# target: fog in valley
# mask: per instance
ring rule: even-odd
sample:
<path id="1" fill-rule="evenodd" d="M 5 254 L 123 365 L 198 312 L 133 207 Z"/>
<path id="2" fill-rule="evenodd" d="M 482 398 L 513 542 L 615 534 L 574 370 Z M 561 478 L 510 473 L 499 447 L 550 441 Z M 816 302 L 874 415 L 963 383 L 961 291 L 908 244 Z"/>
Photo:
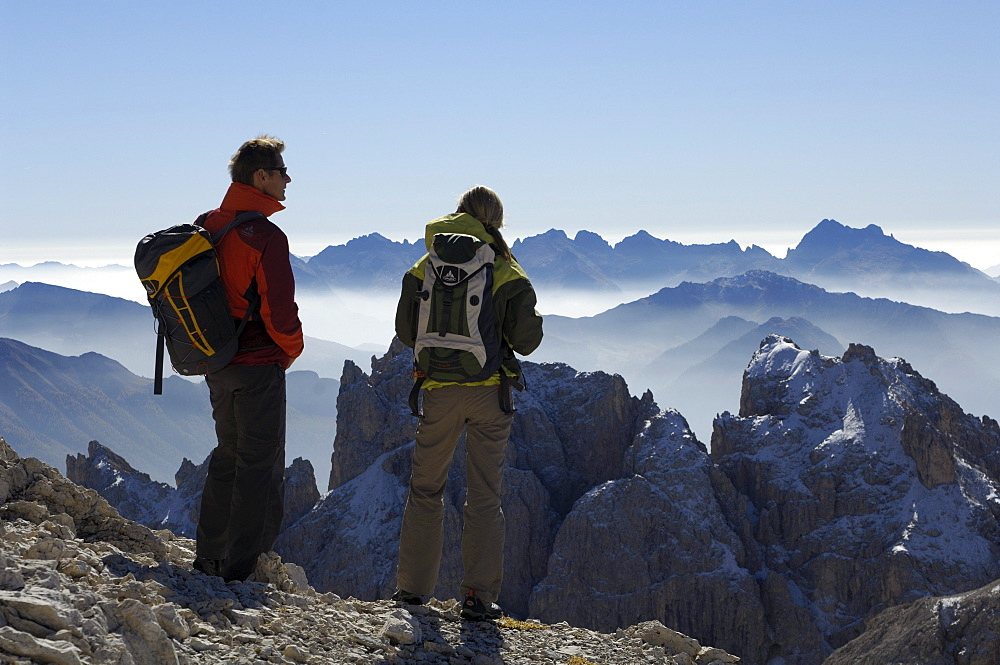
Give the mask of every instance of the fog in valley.
<path id="1" fill-rule="evenodd" d="M 876 281 L 850 291 L 861 296 L 902 302 L 921 307 L 871 306 L 871 317 L 889 317 L 876 336 L 860 324 L 837 327 L 844 314 L 799 314 L 792 310 L 742 309 L 733 304 L 673 304 L 659 309 L 652 304 L 671 295 L 676 283 L 629 284 L 623 287 L 575 290 L 536 285 L 539 312 L 548 317 L 542 346 L 527 360 L 566 363 L 579 370 L 622 374 L 637 397 L 650 388 L 660 407 L 680 410 L 700 440 L 709 444 L 714 416 L 723 411 L 738 411 L 743 370 L 760 341 L 771 332 L 789 336 L 804 348 L 814 348 L 826 355 L 841 355 L 849 343 L 870 344 L 881 357 L 901 356 L 974 415 L 1000 416 L 999 375 L 1000 359 L 994 358 L 1000 339 L 990 332 L 1000 313 L 1000 300 L 955 288 L 894 290 Z M 325 488 L 335 430 L 336 381 L 340 379 L 345 357 L 370 373 L 370 358 L 383 355 L 392 339 L 398 292 L 388 288 L 299 288 L 297 298 L 307 339 L 305 352 L 290 369 L 310 373 L 295 381 L 294 400 L 307 405 L 289 417 L 289 456 L 305 455 L 314 465 L 321 490 Z M 79 355 L 91 349 L 120 361 L 135 374 L 148 377 L 152 374 L 154 337 L 152 317 L 130 307 L 129 320 L 117 329 L 129 339 L 115 339 L 75 329 L 74 323 L 39 324 L 36 331 L 0 329 L 0 334 L 63 355 Z M 121 264 L 92 269 L 46 262 L 34 266 L 0 265 L 0 292 L 24 282 L 39 282 L 126 299 L 145 306 L 145 296 L 132 268 Z M 952 314 L 971 312 L 987 316 L 943 319 L 927 324 L 921 306 Z M 813 282 L 834 295 L 838 285 L 829 278 Z M 636 303 L 611 312 L 624 303 Z"/>
<path id="2" fill-rule="evenodd" d="M 814 348 L 826 355 L 841 355 L 850 343 L 870 344 L 882 356 L 901 355 L 970 412 L 997 417 L 1000 396 L 992 387 L 984 393 L 982 382 L 971 383 L 969 369 L 980 362 L 976 339 L 956 339 L 951 331 L 941 330 L 940 345 L 915 356 L 902 352 L 920 345 L 904 327 L 890 346 L 883 341 L 786 321 L 769 322 L 769 316 L 727 325 L 715 325 L 726 313 L 701 328 L 676 330 L 665 324 L 660 336 L 624 326 L 590 324 L 589 319 L 623 304 L 640 300 L 660 290 L 649 286 L 620 291 L 593 291 L 537 288 L 539 312 L 551 316 L 543 344 L 527 360 L 538 362 L 566 362 L 579 371 L 602 371 L 621 374 L 628 382 L 632 394 L 639 396 L 649 388 L 662 408 L 677 408 L 686 418 L 700 440 L 709 445 L 714 417 L 722 411 L 738 412 L 743 370 L 760 341 L 771 332 L 792 337 L 804 347 Z M 398 294 L 382 290 L 329 292 L 303 291 L 298 298 L 303 326 L 311 336 L 336 342 L 377 355 L 384 353 L 393 335 L 393 320 Z M 946 291 L 911 291 L 890 296 L 873 285 L 869 292 L 858 295 L 913 304 L 955 314 L 970 311 L 993 316 L 1000 316 L 1000 309 L 992 300 L 970 296 L 963 300 Z M 591 342 L 564 335 L 562 326 L 554 325 L 558 317 L 581 319 L 580 326 L 593 328 L 597 341 Z M 295 367 L 309 366 L 309 348 Z M 358 362 L 364 371 L 370 371 L 369 362 Z"/>
<path id="3" fill-rule="evenodd" d="M 133 268 L 129 266 L 116 264 L 100 267 L 85 267 L 53 262 L 48 262 L 27 266 L 10 263 L 0 264 L 0 293 L 16 285 L 8 283 L 38 282 L 113 296 L 146 304 L 146 296 Z"/>
<path id="4" fill-rule="evenodd" d="M 382 290 L 332 290 L 299 290 L 296 297 L 304 330 L 311 336 L 357 348 L 384 352 L 394 336 L 394 319 L 399 293 Z M 594 316 L 625 302 L 636 300 L 652 293 L 645 287 L 637 287 L 622 291 L 582 291 L 536 289 L 538 300 L 538 311 L 543 315 L 556 315 L 570 317 Z"/>

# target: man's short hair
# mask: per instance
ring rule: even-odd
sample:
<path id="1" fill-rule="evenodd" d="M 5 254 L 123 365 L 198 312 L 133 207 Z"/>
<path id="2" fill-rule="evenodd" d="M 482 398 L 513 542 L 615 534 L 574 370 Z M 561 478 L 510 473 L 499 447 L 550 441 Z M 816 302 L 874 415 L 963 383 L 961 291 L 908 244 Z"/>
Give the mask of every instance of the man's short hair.
<path id="1" fill-rule="evenodd" d="M 253 175 L 258 169 L 273 167 L 277 162 L 277 156 L 283 152 L 285 146 L 284 142 L 270 135 L 261 135 L 256 138 L 245 142 L 234 154 L 229 164 L 229 169 L 232 181 L 253 186 Z"/>

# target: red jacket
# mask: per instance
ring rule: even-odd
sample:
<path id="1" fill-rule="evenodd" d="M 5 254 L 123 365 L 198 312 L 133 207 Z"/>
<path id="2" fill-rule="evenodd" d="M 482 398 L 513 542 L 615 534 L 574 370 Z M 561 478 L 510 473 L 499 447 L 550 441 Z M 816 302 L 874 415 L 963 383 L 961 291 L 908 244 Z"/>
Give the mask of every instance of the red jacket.
<path id="1" fill-rule="evenodd" d="M 250 305 L 244 295 L 248 292 L 252 279 L 256 278 L 260 302 L 259 312 L 248 322 L 240 338 L 240 350 L 230 364 L 235 365 L 254 365 L 279 364 L 286 369 L 303 351 L 303 336 L 294 295 L 294 279 L 290 263 L 287 236 L 269 220 L 257 218 L 229 231 L 218 246 L 220 269 L 231 313 L 235 319 L 242 319 Z M 211 212 L 202 225 L 212 233 L 218 232 L 240 212 L 255 211 L 268 216 L 285 208 L 279 201 L 249 185 L 232 183 L 219 209 Z"/>

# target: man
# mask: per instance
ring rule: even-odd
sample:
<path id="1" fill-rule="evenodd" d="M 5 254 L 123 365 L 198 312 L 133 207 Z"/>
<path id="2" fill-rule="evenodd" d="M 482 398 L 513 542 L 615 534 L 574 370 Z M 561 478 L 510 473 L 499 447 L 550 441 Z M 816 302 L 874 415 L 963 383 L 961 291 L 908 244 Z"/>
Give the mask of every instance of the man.
<path id="1" fill-rule="evenodd" d="M 303 335 L 294 296 L 294 280 L 290 263 L 287 236 L 266 217 L 284 209 L 285 188 L 291 181 L 282 157 L 284 142 L 266 134 L 243 144 L 229 163 L 232 182 L 220 207 L 209 214 L 202 225 L 215 234 L 241 212 L 254 211 L 263 215 L 235 226 L 219 241 L 217 249 L 222 277 L 231 314 L 237 322 L 251 309 L 250 317 L 240 337 L 239 350 L 227 367 L 207 375 L 218 443 L 212 454 L 203 492 L 197 534 L 196 569 L 231 580 L 245 580 L 253 573 L 258 555 L 271 549 L 279 531 L 283 514 L 286 391 L 285 371 L 303 350 Z"/>

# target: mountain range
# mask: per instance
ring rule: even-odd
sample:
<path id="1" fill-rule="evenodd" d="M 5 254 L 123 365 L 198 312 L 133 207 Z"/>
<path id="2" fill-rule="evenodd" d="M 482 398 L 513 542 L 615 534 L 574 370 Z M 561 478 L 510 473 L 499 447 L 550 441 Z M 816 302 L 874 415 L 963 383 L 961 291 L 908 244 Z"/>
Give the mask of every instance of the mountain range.
<path id="1" fill-rule="evenodd" d="M 613 245 L 590 231 L 580 231 L 571 239 L 560 229 L 514 241 L 512 249 L 538 289 L 557 299 L 562 291 L 579 291 L 593 295 L 613 293 L 646 294 L 687 281 L 702 282 L 759 269 L 791 277 L 834 291 L 852 291 L 864 296 L 893 298 L 950 312 L 968 311 L 1000 316 L 1000 269 L 981 272 L 945 253 L 926 250 L 899 241 L 875 225 L 855 229 L 826 218 L 813 227 L 782 259 L 753 244 L 744 250 L 735 242 L 691 246 L 657 238 L 642 230 Z M 324 293 L 363 289 L 397 293 L 402 274 L 425 252 L 423 241 L 392 241 L 375 232 L 339 245 L 331 245 L 313 257 L 291 257 L 299 288 Z M 131 294 L 141 302 L 142 292 L 131 268 L 115 265 L 98 268 L 82 268 L 50 262 L 28 267 L 0 263 L 0 280 L 47 282 L 118 295 Z M 115 289 L 108 288 L 111 279 L 117 280 Z"/>
<path id="2" fill-rule="evenodd" d="M 129 265 L 111 264 L 99 267 L 84 267 L 52 261 L 46 261 L 28 266 L 23 266 L 13 263 L 0 263 L 0 292 L 14 288 L 24 282 L 39 282 L 55 284 L 75 288 L 85 287 L 85 290 L 145 302 L 145 292 L 136 276 L 134 269 Z"/>
<path id="3" fill-rule="evenodd" d="M 771 332 L 790 336 L 825 353 L 838 354 L 851 342 L 870 344 L 882 355 L 906 357 L 922 371 L 935 376 L 942 389 L 976 413 L 995 411 L 1000 339 L 996 318 L 971 314 L 949 314 L 902 302 L 833 292 L 785 275 L 757 269 L 730 277 L 718 277 L 703 283 L 683 282 L 591 317 L 573 318 L 546 315 L 546 338 L 533 358 L 570 364 L 581 369 L 622 373 L 636 389 L 652 389 L 658 401 L 683 411 L 696 432 L 707 436 L 712 418 L 737 398 L 742 367 L 760 338 Z M 94 350 L 120 361 L 137 374 L 150 374 L 153 330 L 149 309 L 135 302 L 30 282 L 0 294 L 0 334 L 70 356 Z M 523 241 L 518 248 L 531 272 L 549 283 L 565 284 L 554 276 L 587 268 L 601 283 L 631 275 L 641 280 L 657 273 L 666 279 L 730 270 L 749 265 L 783 266 L 761 249 L 740 250 L 736 244 L 685 246 L 639 233 L 612 247 L 595 235 L 582 231 L 574 242 L 555 231 Z M 821 279 L 867 281 L 874 285 L 926 282 L 933 273 L 938 281 L 971 285 L 964 295 L 989 303 L 988 277 L 947 256 L 904 245 L 873 227 L 853 230 L 827 219 L 809 232 L 784 262 Z M 378 284 L 372 276 L 405 269 L 419 250 L 416 243 L 395 243 L 374 234 L 323 251 L 318 265 L 342 283 Z M 313 370 L 322 378 L 339 376 L 345 358 L 367 363 L 368 352 L 309 337 L 304 355 L 293 368 Z M 355 324 L 369 312 L 350 309 L 365 305 L 363 297 L 350 304 L 331 294 L 332 301 L 309 301 L 310 308 L 326 311 L 337 324 L 322 327 L 331 331 Z M 323 422 L 313 421 L 311 440 L 332 435 L 333 414 L 328 412 Z M 329 445 L 324 442 L 323 452 L 309 455 L 321 478 L 328 474 Z M 538 285 L 541 302 L 565 292 Z M 352 266 L 342 266 L 352 252 L 361 258 Z"/>
<path id="4" fill-rule="evenodd" d="M 706 434 L 712 417 L 737 395 L 743 362 L 759 338 L 770 332 L 790 335 L 810 347 L 836 355 L 852 341 L 872 345 L 880 354 L 908 357 L 920 370 L 936 376 L 943 389 L 975 412 L 987 413 L 996 402 L 996 329 L 991 319 L 935 313 L 917 306 L 823 289 L 780 272 L 808 275 L 818 282 L 850 283 L 874 291 L 906 286 L 914 296 L 928 283 L 964 285 L 939 291 L 953 305 L 974 298 L 982 311 L 990 310 L 992 279 L 949 256 L 902 244 L 875 226 L 857 230 L 824 219 L 781 261 L 759 248 L 740 249 L 736 243 L 685 246 L 640 232 L 612 246 L 595 234 L 581 231 L 573 241 L 557 230 L 514 243 L 516 251 L 537 285 L 541 302 L 564 299 L 567 285 L 584 282 L 603 292 L 649 280 L 660 280 L 655 293 L 594 316 L 572 319 L 546 315 L 546 337 L 535 358 L 569 363 L 581 369 L 620 372 L 636 387 L 651 388 L 659 401 L 685 412 L 696 431 Z M 0 294 L 0 334 L 68 356 L 95 351 L 119 361 L 138 375 L 152 374 L 153 322 L 147 307 L 126 300 L 28 281 Z M 373 233 L 327 249 L 307 261 L 295 260 L 304 294 L 324 289 L 369 286 L 397 289 L 399 275 L 422 253 L 422 242 L 393 242 Z M 295 369 L 310 370 L 325 378 L 339 377 L 345 358 L 367 363 L 370 352 L 310 337 Z M 348 320 L 351 328 L 370 312 L 352 309 L 364 306 L 364 298 L 349 304 L 331 292 L 332 301 L 309 301 L 310 308 L 327 313 L 332 323 L 320 327 L 333 335 Z M 322 477 L 326 475 L 326 460 L 312 459 Z M 669 283 L 708 276 L 710 281 Z M 383 349 L 388 340 L 371 340 Z"/>
<path id="5" fill-rule="evenodd" d="M 329 246 L 316 255 L 305 260 L 293 261 L 296 283 L 306 289 L 325 286 L 337 288 L 366 288 L 373 287 L 398 289 L 403 275 L 426 251 L 423 240 L 410 243 L 406 241 L 397 242 L 385 238 L 376 232 L 353 239 L 342 245 Z"/>
<path id="6" fill-rule="evenodd" d="M 556 293 L 562 290 L 592 292 L 646 289 L 647 293 L 686 281 L 701 282 L 761 269 L 836 290 L 872 296 L 887 296 L 948 311 L 973 311 L 1000 316 L 1000 285 L 988 275 L 942 252 L 934 252 L 902 243 L 874 224 L 858 230 L 825 218 L 803 237 L 799 244 L 780 259 L 755 244 L 744 250 L 734 241 L 718 244 L 690 245 L 659 239 L 642 230 L 613 246 L 595 233 L 580 230 L 572 239 L 559 229 L 515 241 L 510 247 L 538 290 Z M 305 288 L 398 290 L 401 276 L 425 251 L 423 242 L 395 242 L 375 233 L 327 248 L 312 258 L 295 261 L 296 280 Z"/>
<path id="7" fill-rule="evenodd" d="M 739 396 L 742 359 L 750 356 L 758 340 L 768 333 L 792 334 L 808 346 L 835 355 L 852 342 L 873 346 L 883 356 L 907 357 L 920 371 L 935 377 L 942 389 L 975 413 L 995 413 L 1000 383 L 1000 318 L 976 314 L 951 314 L 902 302 L 862 297 L 852 293 L 834 293 L 786 276 L 763 271 L 754 271 L 701 284 L 686 282 L 591 317 L 574 318 L 551 316 L 545 318 L 545 341 L 532 358 L 568 363 L 581 369 L 619 372 L 634 385 L 651 388 L 659 401 L 684 411 L 697 431 L 705 432 L 713 417 Z"/>
<path id="8" fill-rule="evenodd" d="M 837 649 L 841 663 L 854 644 L 878 641 L 864 631 L 866 623 L 886 631 L 880 612 L 935 596 L 970 594 L 1000 578 L 1000 427 L 994 419 L 972 417 L 902 359 L 880 359 L 870 347 L 852 344 L 839 358 L 801 349 L 788 338 L 769 334 L 750 358 L 736 414 L 724 413 L 714 422 L 711 454 L 691 432 L 680 412 L 659 409 L 648 394 L 633 398 L 621 377 L 577 371 L 565 365 L 524 363 L 530 391 L 517 394 L 518 413 L 509 445 L 503 497 L 508 529 L 502 604 L 514 614 L 606 631 L 651 618 L 739 655 L 749 664 L 819 665 Z M 315 588 L 369 600 L 392 592 L 398 533 L 406 492 L 414 422 L 401 396 L 409 384 L 407 353 L 396 345 L 366 373 L 348 363 L 342 382 L 332 490 L 281 535 L 276 548 L 284 560 L 300 563 Z M 436 597 L 448 598 L 461 579 L 460 540 L 464 479 L 461 445 L 445 495 L 445 552 Z M 1000 628 L 1000 613 L 980 626 L 980 641 Z"/>
<path id="9" fill-rule="evenodd" d="M 17 339 L 28 344 L 66 355 L 77 355 L 94 351 L 115 359 L 134 373 L 145 376 L 153 375 L 155 339 L 154 320 L 148 307 L 129 300 L 71 288 L 35 282 L 25 282 L 14 288 L 0 293 L 0 335 Z M 347 357 L 359 362 L 371 357 L 369 352 L 332 342 L 307 336 L 305 350 L 294 366 L 298 370 L 314 371 L 325 377 L 338 377 Z M 168 374 L 172 371 L 167 362 L 164 371 Z"/>
<path id="10" fill-rule="evenodd" d="M 99 440 L 160 482 L 168 481 L 185 459 L 202 460 L 216 444 L 206 384 L 171 376 L 165 378 L 163 395 L 153 396 L 151 379 L 134 375 L 116 361 L 93 352 L 67 357 L 9 339 L 0 338 L 0 433 L 14 446 L 52 465 L 61 467 L 67 456 L 87 451 L 88 441 Z M 340 382 L 308 371 L 292 371 L 287 374 L 287 456 L 309 459 L 325 478 L 329 473 L 331 450 L 336 424 L 336 400 Z"/>

